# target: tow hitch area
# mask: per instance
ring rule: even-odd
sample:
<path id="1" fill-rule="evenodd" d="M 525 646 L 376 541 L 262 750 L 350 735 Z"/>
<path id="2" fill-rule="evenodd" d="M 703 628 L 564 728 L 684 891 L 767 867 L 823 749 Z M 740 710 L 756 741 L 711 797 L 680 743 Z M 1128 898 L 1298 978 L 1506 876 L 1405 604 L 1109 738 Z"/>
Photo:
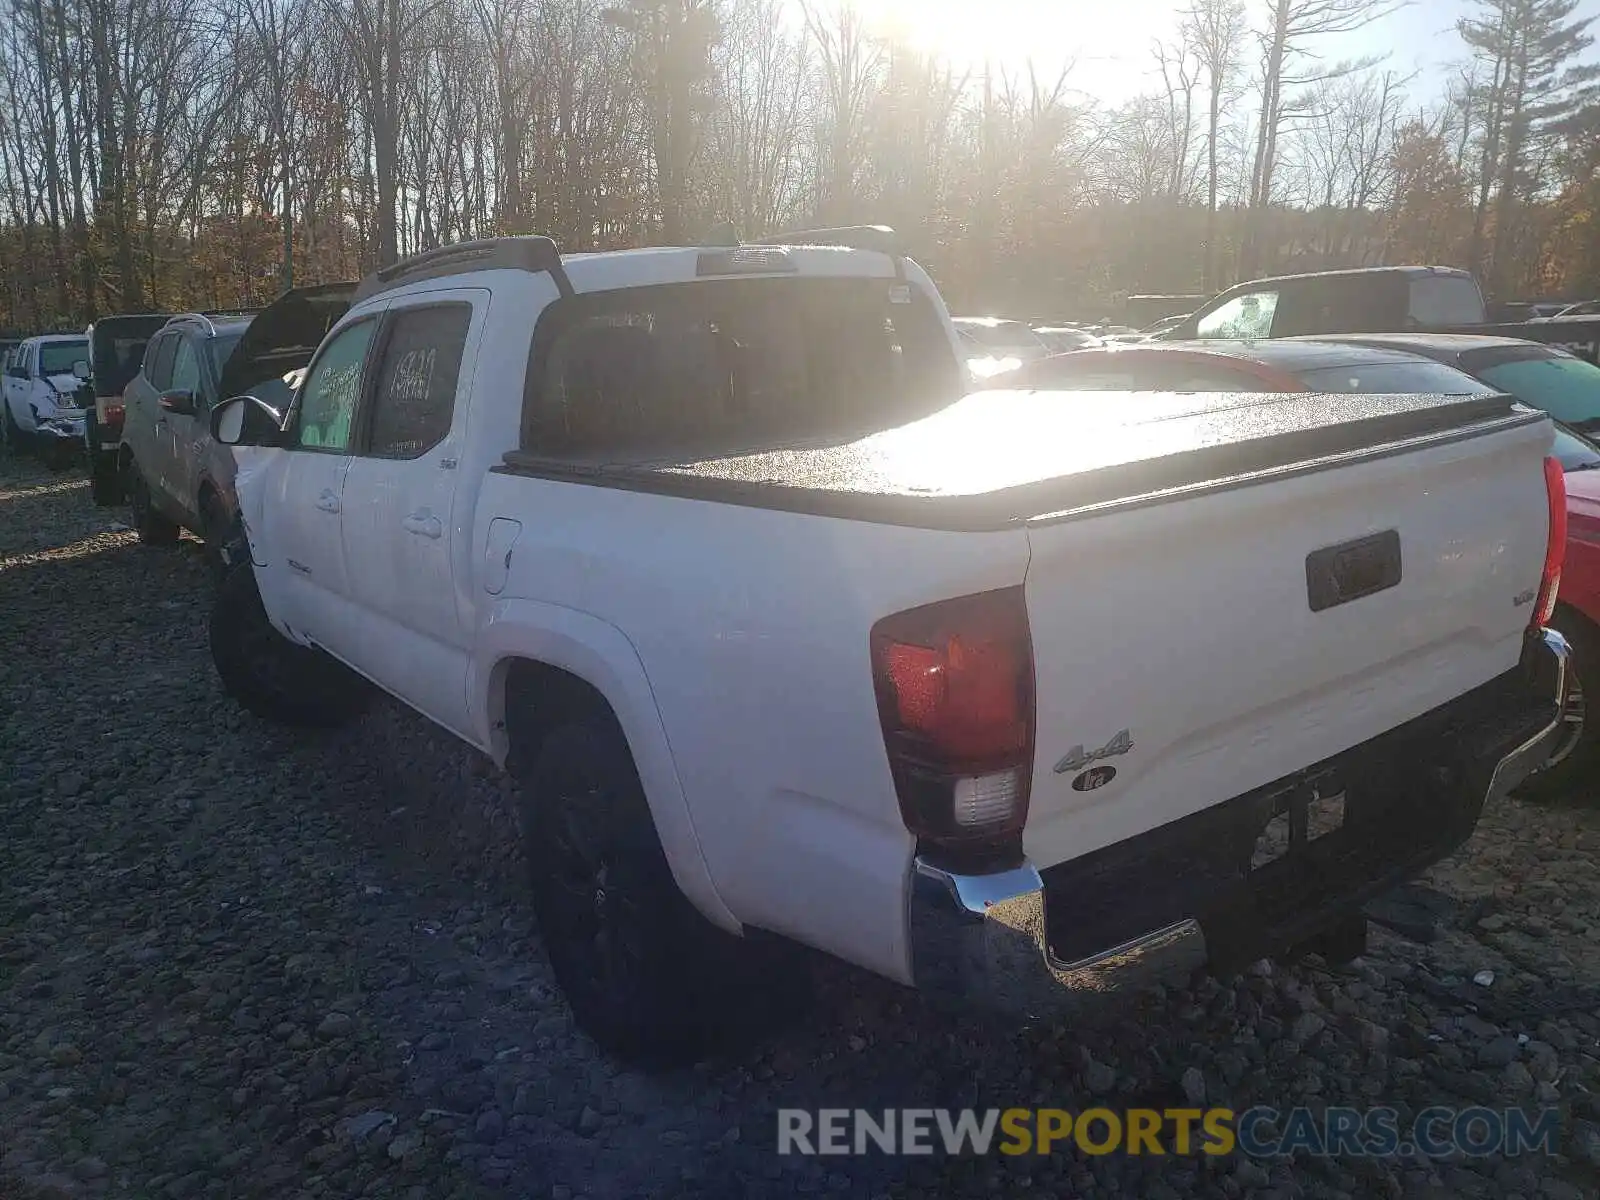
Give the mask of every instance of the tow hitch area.
<path id="1" fill-rule="evenodd" d="M 1253 872 L 1292 855 L 1304 853 L 1309 843 L 1344 828 L 1346 813 L 1346 789 L 1336 772 L 1330 770 L 1286 788 L 1269 798 L 1272 814 L 1256 840 L 1250 865 Z"/>

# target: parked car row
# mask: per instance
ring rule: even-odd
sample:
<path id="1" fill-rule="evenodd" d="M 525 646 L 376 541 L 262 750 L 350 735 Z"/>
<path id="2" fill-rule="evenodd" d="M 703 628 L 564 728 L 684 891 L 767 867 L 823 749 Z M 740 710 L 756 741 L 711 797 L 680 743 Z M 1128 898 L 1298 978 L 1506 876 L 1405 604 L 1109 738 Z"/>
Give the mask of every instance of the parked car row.
<path id="1" fill-rule="evenodd" d="M 290 290 L 262 312 L 120 314 L 99 318 L 81 335 L 44 335 L 15 342 L 5 352 L 4 432 L 9 446 L 36 449 L 58 470 L 83 457 L 96 505 L 129 504 L 137 533 L 146 543 L 171 544 L 185 527 L 204 539 L 209 557 L 220 573 L 229 540 L 239 537 L 231 452 L 213 442 L 208 416 L 221 398 L 247 391 L 284 405 L 308 358 L 331 323 L 343 314 L 355 285 L 351 282 Z"/>
<path id="2" fill-rule="evenodd" d="M 1435 386 L 1453 367 L 1422 360 L 1430 387 L 1384 387 L 1361 373 L 1410 358 L 1367 346 L 1321 352 L 1342 383 L 1308 399 L 1311 348 L 1295 363 L 1164 349 L 1188 377 L 1149 383 L 972 389 L 974 357 L 1016 359 L 1011 380 L 1078 361 L 1106 373 L 1146 358 L 1141 347 L 1057 355 L 1024 322 L 952 319 L 935 285 L 885 228 L 800 231 L 764 242 L 563 256 L 546 237 L 501 238 L 434 249 L 320 294 L 286 297 L 252 320 L 180 315 L 159 327 L 125 392 L 121 469 L 143 539 L 160 544 L 184 524 L 208 537 L 221 575 L 208 636 L 224 691 L 259 717 L 314 728 L 355 721 L 376 689 L 387 691 L 506 768 L 515 781 L 541 939 L 579 1023 L 609 1052 L 650 1062 L 690 1057 L 798 988 L 805 945 L 915 987 L 1033 1015 L 1090 1010 L 1149 978 L 1311 951 L 1342 961 L 1362 952 L 1365 901 L 1449 853 L 1471 834 L 1483 805 L 1534 778 L 1569 736 L 1571 647 L 1554 628 L 1569 506 L 1554 422 L 1490 384 Z M 1192 386 L 1234 371 L 1258 386 Z"/>

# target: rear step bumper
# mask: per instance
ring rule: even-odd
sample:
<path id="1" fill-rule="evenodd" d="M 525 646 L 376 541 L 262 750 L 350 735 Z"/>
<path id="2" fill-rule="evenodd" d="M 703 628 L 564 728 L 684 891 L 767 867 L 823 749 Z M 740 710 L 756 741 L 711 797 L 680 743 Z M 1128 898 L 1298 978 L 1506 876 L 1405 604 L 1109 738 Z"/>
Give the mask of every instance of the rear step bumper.
<path id="1" fill-rule="evenodd" d="M 1547 629 L 1530 636 L 1520 666 L 1463 697 L 1312 768 L 1111 847 L 1040 872 L 1031 863 L 988 874 L 960 874 L 919 856 L 913 866 L 909 906 L 913 978 L 918 988 L 1025 1015 L 1092 1010 L 1101 999 L 1206 966 L 1223 972 L 1289 949 L 1328 930 L 1368 900 L 1451 853 L 1471 835 L 1485 801 L 1505 796 L 1543 763 L 1561 735 L 1570 651 L 1561 635 Z M 1323 835 L 1308 834 L 1307 812 L 1327 798 L 1339 806 L 1343 821 Z M 1263 862 L 1261 839 L 1271 824 L 1288 829 L 1287 848 Z"/>

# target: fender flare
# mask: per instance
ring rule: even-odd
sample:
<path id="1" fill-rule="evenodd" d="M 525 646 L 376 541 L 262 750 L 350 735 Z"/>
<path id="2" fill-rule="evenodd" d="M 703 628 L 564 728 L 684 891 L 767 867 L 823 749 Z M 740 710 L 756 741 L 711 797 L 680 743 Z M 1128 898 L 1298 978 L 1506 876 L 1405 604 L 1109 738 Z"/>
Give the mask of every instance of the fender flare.
<path id="1" fill-rule="evenodd" d="M 742 933 L 742 924 L 720 897 L 707 865 L 652 688 L 635 646 L 618 627 L 578 610 L 528 599 L 503 599 L 493 605 L 476 641 L 466 680 L 468 715 L 476 738 L 502 768 L 510 745 L 504 709 L 506 675 L 513 660 L 526 660 L 561 669 L 587 682 L 610 704 L 630 748 L 660 840 L 678 886 L 706 919 L 731 932 Z"/>

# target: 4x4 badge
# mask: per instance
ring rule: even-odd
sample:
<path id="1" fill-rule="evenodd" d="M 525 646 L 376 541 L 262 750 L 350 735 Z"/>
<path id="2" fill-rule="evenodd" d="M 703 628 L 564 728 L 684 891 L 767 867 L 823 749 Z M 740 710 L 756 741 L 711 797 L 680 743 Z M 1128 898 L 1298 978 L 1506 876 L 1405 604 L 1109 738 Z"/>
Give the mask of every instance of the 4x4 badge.
<path id="1" fill-rule="evenodd" d="M 1055 764 L 1054 769 L 1055 773 L 1065 773 L 1079 770 L 1096 761 L 1126 754 L 1134 748 L 1130 729 L 1124 729 L 1119 732 L 1105 745 L 1097 749 L 1087 750 L 1081 744 L 1074 747 Z"/>

